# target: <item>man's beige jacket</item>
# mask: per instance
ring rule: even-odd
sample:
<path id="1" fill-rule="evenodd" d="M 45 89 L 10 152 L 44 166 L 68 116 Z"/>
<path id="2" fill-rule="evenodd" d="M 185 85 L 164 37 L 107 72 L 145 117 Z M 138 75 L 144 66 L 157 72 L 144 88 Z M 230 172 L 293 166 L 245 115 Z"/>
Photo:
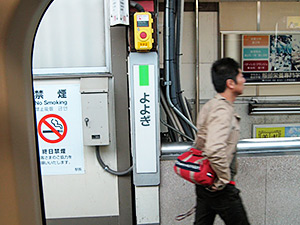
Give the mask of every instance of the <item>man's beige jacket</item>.
<path id="1" fill-rule="evenodd" d="M 232 104 L 219 94 L 217 94 L 214 98 L 207 102 L 202 108 L 197 119 L 197 126 L 198 130 L 195 142 L 195 147 L 198 149 L 202 149 L 203 153 L 208 159 L 214 171 L 216 172 L 217 178 L 214 185 L 219 190 L 225 187 L 225 185 L 234 180 L 234 176 L 236 173 L 237 166 L 236 159 L 236 146 L 239 139 L 240 131 L 240 124 L 239 126 L 240 117 L 235 112 Z"/>

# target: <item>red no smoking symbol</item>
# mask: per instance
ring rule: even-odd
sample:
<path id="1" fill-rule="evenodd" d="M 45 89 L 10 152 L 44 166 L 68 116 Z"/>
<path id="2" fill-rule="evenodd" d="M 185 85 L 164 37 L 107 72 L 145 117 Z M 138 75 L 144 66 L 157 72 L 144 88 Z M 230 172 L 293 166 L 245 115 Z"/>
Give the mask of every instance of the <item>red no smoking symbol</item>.
<path id="1" fill-rule="evenodd" d="M 50 114 L 45 116 L 40 120 L 40 121 L 38 125 L 38 132 L 40 136 L 45 142 L 52 143 L 57 143 L 63 140 L 67 133 L 67 125 L 64 119 L 61 117 L 55 114 Z"/>

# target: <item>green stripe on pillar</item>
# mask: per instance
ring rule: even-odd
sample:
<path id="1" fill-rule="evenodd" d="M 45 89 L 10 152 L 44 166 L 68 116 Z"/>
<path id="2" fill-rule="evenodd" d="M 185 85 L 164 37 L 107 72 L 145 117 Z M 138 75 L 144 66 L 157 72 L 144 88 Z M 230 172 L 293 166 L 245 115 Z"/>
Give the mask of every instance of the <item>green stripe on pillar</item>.
<path id="1" fill-rule="evenodd" d="M 149 72 L 148 65 L 140 65 L 139 68 L 139 82 L 140 86 L 149 86 Z"/>

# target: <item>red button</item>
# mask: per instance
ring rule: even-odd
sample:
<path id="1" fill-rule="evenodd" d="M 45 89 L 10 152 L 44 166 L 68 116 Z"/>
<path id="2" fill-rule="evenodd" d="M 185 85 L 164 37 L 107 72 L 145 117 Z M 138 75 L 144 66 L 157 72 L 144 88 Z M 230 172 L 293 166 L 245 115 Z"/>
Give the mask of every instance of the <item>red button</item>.
<path id="1" fill-rule="evenodd" d="M 140 35 L 141 38 L 144 39 L 147 37 L 147 33 L 145 32 L 141 32 Z"/>

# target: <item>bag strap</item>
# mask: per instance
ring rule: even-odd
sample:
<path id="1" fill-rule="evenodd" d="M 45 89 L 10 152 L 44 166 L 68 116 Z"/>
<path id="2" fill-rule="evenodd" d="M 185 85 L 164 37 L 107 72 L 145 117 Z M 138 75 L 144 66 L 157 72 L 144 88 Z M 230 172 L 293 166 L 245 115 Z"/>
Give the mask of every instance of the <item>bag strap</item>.
<path id="1" fill-rule="evenodd" d="M 199 163 L 204 162 L 202 161 L 209 159 L 206 157 L 204 157 L 196 161 L 195 162 L 195 163 Z"/>
<path id="2" fill-rule="evenodd" d="M 180 221 L 190 216 L 194 213 L 195 213 L 196 209 L 196 206 L 195 206 L 189 210 L 185 213 L 178 215 L 175 219 L 176 221 Z"/>

